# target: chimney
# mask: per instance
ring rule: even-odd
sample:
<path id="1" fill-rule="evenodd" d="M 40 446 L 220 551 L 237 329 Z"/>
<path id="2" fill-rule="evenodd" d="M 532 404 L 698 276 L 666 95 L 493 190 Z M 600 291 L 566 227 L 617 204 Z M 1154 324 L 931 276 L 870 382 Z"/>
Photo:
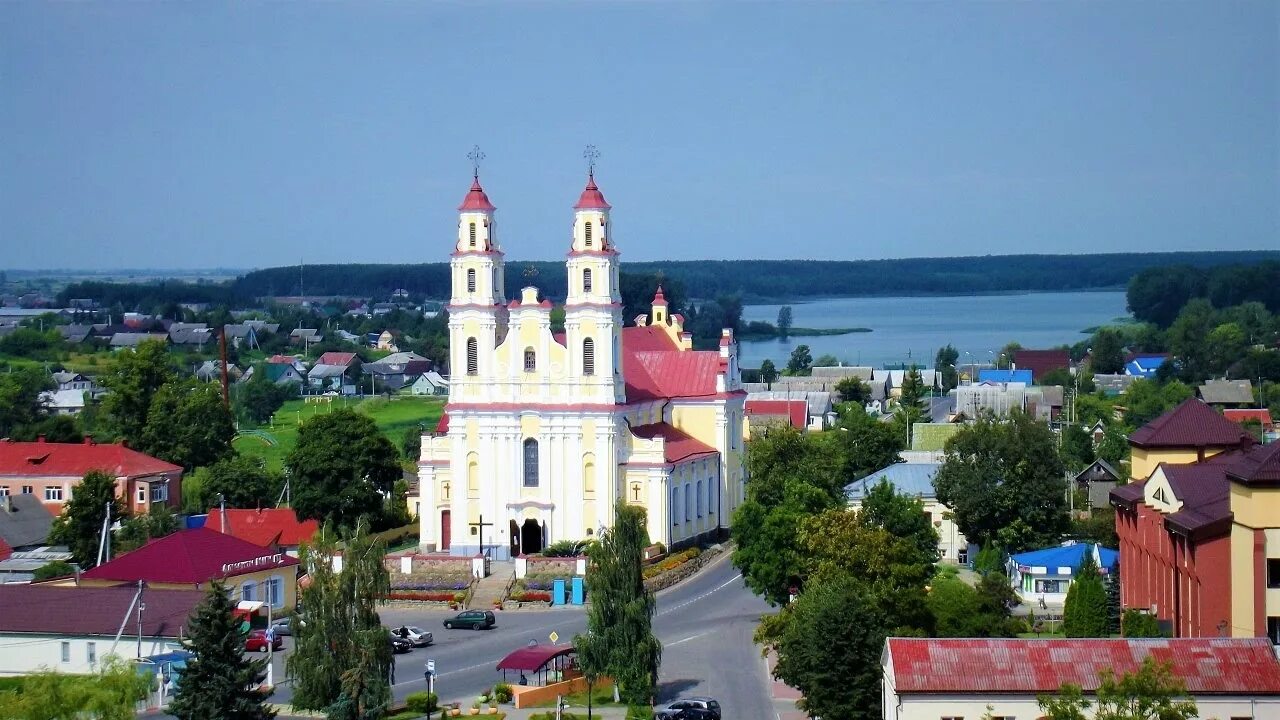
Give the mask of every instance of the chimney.
<path id="1" fill-rule="evenodd" d="M 90 445 L 90 446 L 95 444 L 91 436 L 86 435 L 83 439 L 83 444 L 86 445 Z"/>
<path id="2" fill-rule="evenodd" d="M 46 436 L 44 435 L 39 435 L 37 438 L 36 442 L 41 444 L 46 443 Z"/>

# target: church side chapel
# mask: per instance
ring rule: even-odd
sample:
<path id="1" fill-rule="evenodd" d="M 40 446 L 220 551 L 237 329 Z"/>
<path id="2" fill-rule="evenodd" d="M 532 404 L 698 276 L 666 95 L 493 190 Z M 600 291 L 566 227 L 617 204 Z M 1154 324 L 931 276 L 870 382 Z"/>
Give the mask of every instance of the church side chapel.
<path id="1" fill-rule="evenodd" d="M 433 433 L 424 434 L 419 465 L 420 550 L 462 556 L 486 554 L 498 560 L 537 553 L 552 542 L 590 539 L 610 525 L 616 499 L 646 508 L 650 541 L 680 547 L 728 527 L 732 513 L 744 496 L 743 400 L 733 331 L 724 329 L 718 351 L 695 351 L 681 316 L 670 314 L 659 286 L 649 312 L 624 323 L 619 287 L 619 257 L 608 203 L 596 183 L 592 161 L 585 187 L 573 208 L 573 234 L 566 261 L 568 276 L 563 334 L 551 332 L 551 303 L 534 287 L 525 287 L 509 301 L 505 289 L 504 255 L 496 233 L 495 208 L 480 184 L 478 168 L 459 210 L 458 234 L 451 260 L 452 282 L 449 316 L 451 378 L 446 411 Z"/>

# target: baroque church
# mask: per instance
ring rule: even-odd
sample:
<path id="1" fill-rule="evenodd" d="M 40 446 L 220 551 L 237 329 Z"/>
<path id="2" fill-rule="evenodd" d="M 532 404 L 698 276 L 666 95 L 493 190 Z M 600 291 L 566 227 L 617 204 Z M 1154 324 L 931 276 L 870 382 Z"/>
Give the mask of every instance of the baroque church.
<path id="1" fill-rule="evenodd" d="M 660 286 L 649 313 L 624 322 L 619 286 L 619 260 L 610 209 L 591 172 L 574 209 L 563 332 L 552 332 L 551 303 L 532 286 L 507 300 L 504 255 L 496 232 L 495 209 L 476 176 L 460 207 L 456 245 L 451 257 L 450 342 L 450 387 L 446 410 L 434 432 L 424 434 L 418 470 L 421 550 L 468 556 L 484 553 L 498 559 L 536 553 L 554 541 L 590 539 L 611 525 L 616 499 L 646 508 L 650 541 L 676 547 L 726 528 L 745 491 L 743 424 L 744 400 L 735 341 L 731 329 L 724 329 L 717 351 L 697 351 L 679 313 L 670 315 Z"/>

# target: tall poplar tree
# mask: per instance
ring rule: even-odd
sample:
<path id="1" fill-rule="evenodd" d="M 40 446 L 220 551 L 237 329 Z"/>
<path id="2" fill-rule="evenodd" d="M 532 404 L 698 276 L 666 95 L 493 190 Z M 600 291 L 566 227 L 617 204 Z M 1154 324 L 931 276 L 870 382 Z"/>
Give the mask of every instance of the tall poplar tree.
<path id="1" fill-rule="evenodd" d="M 574 640 L 580 663 L 588 677 L 610 676 L 617 682 L 620 696 L 627 704 L 648 706 L 653 700 L 661 656 L 662 646 L 651 630 L 656 603 L 653 594 L 644 587 L 642 572 L 642 551 L 649 544 L 645 510 L 619 500 L 615 506 L 615 525 L 601 534 L 600 541 L 589 550 L 591 562 L 585 582 L 592 599 L 588 612 L 588 631 Z"/>
<path id="2" fill-rule="evenodd" d="M 210 587 L 206 597 L 197 608 L 189 626 L 189 636 L 183 646 L 195 655 L 183 672 L 176 696 L 169 708 L 169 713 L 182 720 L 270 720 L 276 714 L 265 705 L 266 695 L 256 689 L 265 677 L 266 659 L 249 659 L 243 652 L 245 635 L 233 613 L 235 607 L 224 584 L 216 580 Z"/>
<path id="3" fill-rule="evenodd" d="M 116 479 L 102 471 L 94 470 L 85 475 L 69 501 L 65 504 L 61 515 L 55 519 L 50 532 L 50 542 L 67 546 L 82 569 L 87 569 L 96 565 L 104 520 L 110 503 L 110 522 L 113 523 L 124 516 L 124 511 L 116 494 Z"/>

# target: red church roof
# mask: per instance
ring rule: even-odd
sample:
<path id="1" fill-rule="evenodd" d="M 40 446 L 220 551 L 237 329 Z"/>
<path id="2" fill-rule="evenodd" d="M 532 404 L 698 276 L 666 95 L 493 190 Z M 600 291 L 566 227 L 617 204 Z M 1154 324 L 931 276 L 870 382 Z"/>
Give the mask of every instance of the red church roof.
<path id="1" fill-rule="evenodd" d="M 790 425 L 798 429 L 804 429 L 807 425 L 808 413 L 807 402 L 801 399 L 789 400 L 757 400 L 747 399 L 744 408 L 744 413 L 749 416 L 770 417 L 781 417 L 786 418 Z"/>
<path id="2" fill-rule="evenodd" d="M 82 574 L 82 578 L 114 581 L 194 584 L 268 569 L 298 566 L 299 560 L 270 549 L 206 527 L 182 531 L 149 542 L 137 550 L 127 553 Z"/>
<path id="3" fill-rule="evenodd" d="M 1161 447 L 1214 447 L 1237 446 L 1251 442 L 1251 436 L 1237 424 L 1227 419 L 1205 403 L 1195 398 L 1190 398 L 1133 433 L 1129 439 L 1131 444 L 1140 448 Z"/>
<path id="4" fill-rule="evenodd" d="M 1217 694 L 1280 695 L 1280 665 L 1267 638 L 1089 639 L 955 639 L 889 638 L 886 645 L 897 693 L 928 693 L 1033 694 L 1057 692 L 1064 683 L 1079 685 L 1087 694 L 1099 688 L 1099 671 L 1110 667 L 1118 675 L 1137 671 L 1145 657 L 1172 663 L 1172 673 L 1184 682 L 1191 696 Z"/>
<path id="5" fill-rule="evenodd" d="M 438 434 L 444 434 L 448 432 L 449 428 L 449 414 L 445 411 L 441 416 L 434 431 Z"/>
<path id="6" fill-rule="evenodd" d="M 115 477 L 135 477 L 183 471 L 180 467 L 118 444 L 95 444 L 90 439 L 82 443 L 18 442 L 3 440 L 0 444 L 0 476 L 29 476 L 80 477 L 93 470 L 103 471 Z"/>
<path id="7" fill-rule="evenodd" d="M 577 203 L 574 207 L 575 210 L 592 209 L 608 209 L 611 207 L 605 200 L 601 192 L 596 185 L 594 181 L 593 173 L 589 173 L 588 180 L 586 185 Z"/>
<path id="8" fill-rule="evenodd" d="M 716 380 L 720 367 L 720 357 L 717 352 L 705 351 L 655 351 L 625 352 L 623 366 L 628 402 L 668 398 L 713 396 L 717 394 Z"/>
<path id="9" fill-rule="evenodd" d="M 664 439 L 664 460 L 669 463 L 676 463 L 702 456 L 715 454 L 719 452 L 713 447 L 689 435 L 683 431 L 665 422 L 661 422 L 632 427 L 631 432 L 634 436 L 650 440 L 660 438 Z"/>
<path id="10" fill-rule="evenodd" d="M 301 522 L 291 508 L 232 509 L 225 509 L 226 529 L 222 525 L 224 511 L 214 509 L 210 511 L 205 526 L 260 546 L 277 546 L 294 547 L 310 540 L 319 529 L 318 521 L 311 519 Z"/>
<path id="11" fill-rule="evenodd" d="M 489 212 L 496 209 L 481 186 L 476 175 L 473 179 L 473 183 L 469 191 L 458 208 L 459 211 L 480 211 Z"/>

